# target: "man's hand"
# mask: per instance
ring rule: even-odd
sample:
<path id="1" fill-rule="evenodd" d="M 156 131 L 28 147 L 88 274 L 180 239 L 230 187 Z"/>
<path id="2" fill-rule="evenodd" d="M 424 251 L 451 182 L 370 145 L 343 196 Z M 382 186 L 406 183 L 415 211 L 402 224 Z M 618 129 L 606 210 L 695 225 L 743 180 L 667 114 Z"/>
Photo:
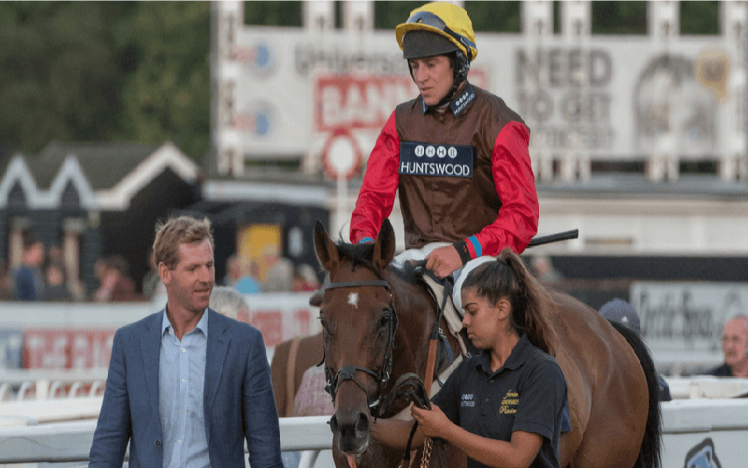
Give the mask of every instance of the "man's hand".
<path id="1" fill-rule="evenodd" d="M 444 436 L 449 428 L 453 424 L 446 416 L 438 406 L 432 402 L 431 404 L 432 410 L 418 408 L 415 404 L 411 408 L 411 414 L 418 423 L 423 434 L 429 437 L 444 437 Z"/>
<path id="2" fill-rule="evenodd" d="M 438 278 L 444 278 L 452 273 L 463 265 L 462 261 L 455 247 L 453 246 L 444 246 L 436 249 L 426 256 L 426 268 L 434 273 Z"/>

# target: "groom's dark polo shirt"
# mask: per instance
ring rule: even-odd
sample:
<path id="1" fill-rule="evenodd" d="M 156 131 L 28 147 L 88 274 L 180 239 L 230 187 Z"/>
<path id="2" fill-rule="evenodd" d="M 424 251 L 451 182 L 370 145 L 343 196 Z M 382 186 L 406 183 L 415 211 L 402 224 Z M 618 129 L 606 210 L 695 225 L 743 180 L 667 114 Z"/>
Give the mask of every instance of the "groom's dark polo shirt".
<path id="1" fill-rule="evenodd" d="M 558 451 L 560 434 L 571 430 L 568 410 L 566 382 L 560 367 L 554 358 L 532 345 L 524 334 L 502 367 L 495 372 L 491 372 L 489 352 L 485 350 L 462 363 L 449 378 L 442 389 L 432 399 L 452 422 L 472 433 L 496 440 L 510 441 L 513 431 L 537 433 L 543 437 L 543 444 L 531 467 L 558 467 Z M 486 466 L 470 458 L 468 453 L 468 468 L 476 468 Z"/>

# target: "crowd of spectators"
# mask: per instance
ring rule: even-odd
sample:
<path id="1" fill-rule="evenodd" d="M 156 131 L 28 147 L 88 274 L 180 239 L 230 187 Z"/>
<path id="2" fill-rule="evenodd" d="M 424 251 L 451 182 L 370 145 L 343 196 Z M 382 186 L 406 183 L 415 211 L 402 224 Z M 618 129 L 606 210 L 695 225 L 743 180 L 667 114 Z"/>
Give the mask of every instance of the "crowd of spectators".
<path id="1" fill-rule="evenodd" d="M 264 250 L 262 262 L 265 266 L 264 278 L 260 270 L 260 265 L 258 261 L 234 254 L 228 258 L 226 266 L 226 274 L 223 280 L 223 286 L 233 287 L 243 294 L 272 293 L 283 292 L 309 292 L 316 291 L 320 285 L 318 274 L 312 266 L 307 264 L 294 265 L 293 261 L 278 254 L 277 248 L 269 247 Z"/>
<path id="2" fill-rule="evenodd" d="M 122 255 L 105 256 L 96 261 L 94 268 L 99 287 L 92 291 L 87 291 L 79 279 L 69 274 L 63 249 L 57 245 L 53 245 L 48 248 L 29 231 L 24 231 L 21 236 L 21 251 L 19 263 L 10 269 L 6 261 L 0 262 L 0 300 L 59 302 L 78 301 L 112 302 L 141 300 L 145 297 L 137 293 L 135 283 L 129 275 L 129 264 Z"/>
<path id="3" fill-rule="evenodd" d="M 19 264 L 12 268 L 8 268 L 7 262 L 0 262 L 0 300 L 41 301 L 57 302 L 89 300 L 97 302 L 121 302 L 137 300 L 149 300 L 165 291 L 150 251 L 146 259 L 150 268 L 142 279 L 142 293 L 137 292 L 136 284 L 129 275 L 128 261 L 121 255 L 104 256 L 97 261 L 94 268 L 99 288 L 86 294 L 79 282 L 71 281 L 68 274 L 62 249 L 55 245 L 46 250 L 43 243 L 37 240 L 31 232 L 22 233 L 22 250 Z M 311 265 L 305 264 L 296 265 L 289 259 L 279 255 L 277 249 L 267 248 L 262 259 L 266 274 L 262 277 L 259 262 L 234 253 L 227 259 L 225 276 L 221 282 L 223 286 L 233 289 L 244 295 L 266 292 L 313 292 L 320 288 L 318 273 Z M 748 317 L 739 314 L 724 325 L 722 340 L 724 364 L 705 372 L 720 376 L 748 376 Z M 606 318 L 614 311 L 615 318 L 638 331 L 638 316 L 631 305 L 622 300 L 615 300 L 605 305 L 601 311 Z M 531 261 L 534 273 L 546 286 L 559 282 L 560 276 L 547 257 L 539 256 Z"/>
<path id="4" fill-rule="evenodd" d="M 128 261 L 121 255 L 102 256 L 95 264 L 95 274 L 98 281 L 98 288 L 87 293 L 80 282 L 70 278 L 66 267 L 63 249 L 56 245 L 47 248 L 27 230 L 22 235 L 22 250 L 19 264 L 10 269 L 6 261 L 0 261 L 0 301 L 8 300 L 60 302 L 71 301 L 118 302 L 152 299 L 160 294 L 165 294 L 165 289 L 153 260 L 153 254 L 149 252 L 146 260 L 150 268 L 142 279 L 141 292 L 137 291 L 136 284 L 130 276 Z M 226 274 L 219 284 L 245 295 L 267 292 L 313 292 L 321 287 L 318 270 L 308 264 L 295 265 L 290 259 L 281 256 L 276 248 L 267 248 L 261 261 L 265 268 L 265 275 L 261 275 L 260 262 L 237 254 L 231 255 L 226 261 Z M 716 368 L 703 371 L 712 375 L 748 377 L 748 316 L 738 315 L 725 324 L 722 336 L 724 363 Z M 602 315 L 622 321 L 638 331 L 638 316 L 631 305 L 622 300 L 615 300 L 605 305 L 601 310 Z M 546 256 L 536 256 L 530 263 L 536 277 L 545 285 L 554 285 L 562 278 Z"/>
<path id="5" fill-rule="evenodd" d="M 10 269 L 7 261 L 0 261 L 0 301 L 7 300 L 57 302 L 76 301 L 110 302 L 147 301 L 166 293 L 150 250 L 145 260 L 150 267 L 141 280 L 139 291 L 136 283 L 130 275 L 128 261 L 120 254 L 102 256 L 95 263 L 96 288 L 88 291 L 78 279 L 69 274 L 63 250 L 59 245 L 53 245 L 48 248 L 29 231 L 25 231 L 22 236 L 22 250 L 19 264 Z M 226 263 L 226 275 L 217 284 L 233 288 L 243 294 L 290 292 L 313 292 L 320 288 L 319 272 L 309 264 L 295 265 L 293 261 L 280 255 L 277 247 L 267 247 L 259 261 L 237 254 L 230 255 Z"/>
<path id="6" fill-rule="evenodd" d="M 94 292 L 93 297 L 94 301 L 99 302 L 120 302 L 131 301 L 137 299 L 135 283 L 129 275 L 129 264 L 120 254 L 100 258 L 94 265 L 95 274 L 99 282 L 99 288 Z"/>

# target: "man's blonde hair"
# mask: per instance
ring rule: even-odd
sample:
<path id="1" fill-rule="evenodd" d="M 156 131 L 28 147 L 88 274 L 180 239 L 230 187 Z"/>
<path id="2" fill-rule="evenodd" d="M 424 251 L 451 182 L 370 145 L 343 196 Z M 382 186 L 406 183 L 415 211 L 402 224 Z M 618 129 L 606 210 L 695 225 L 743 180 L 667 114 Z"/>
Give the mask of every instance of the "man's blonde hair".
<path id="1" fill-rule="evenodd" d="M 154 259 L 156 266 L 163 262 L 170 269 L 174 269 L 180 260 L 179 255 L 179 244 L 199 243 L 208 238 L 212 247 L 214 250 L 214 240 L 211 231 L 211 223 L 206 217 L 201 220 L 188 216 L 181 216 L 176 218 L 171 218 L 163 222 L 159 222 L 156 226 L 156 233 L 153 248 Z"/>

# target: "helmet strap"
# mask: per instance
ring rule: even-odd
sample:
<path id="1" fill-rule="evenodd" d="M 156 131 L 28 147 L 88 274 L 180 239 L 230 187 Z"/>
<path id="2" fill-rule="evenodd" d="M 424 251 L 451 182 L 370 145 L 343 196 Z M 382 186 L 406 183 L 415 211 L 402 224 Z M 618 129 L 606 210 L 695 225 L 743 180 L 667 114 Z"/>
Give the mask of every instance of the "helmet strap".
<path id="1" fill-rule="evenodd" d="M 449 103 L 458 93 L 463 83 L 466 81 L 469 69 L 470 63 L 465 55 L 461 50 L 457 52 L 454 52 L 453 71 L 453 84 L 450 90 L 439 102 L 435 107 L 441 107 Z"/>
<path id="2" fill-rule="evenodd" d="M 434 107 L 439 108 L 444 106 L 450 102 L 456 96 L 460 89 L 462 84 L 466 81 L 470 66 L 470 62 L 462 51 L 453 52 L 454 56 L 454 60 L 452 61 L 453 73 L 453 83 L 450 90 Z M 409 59 L 407 62 L 411 79 L 415 82 L 411 65 Z"/>

